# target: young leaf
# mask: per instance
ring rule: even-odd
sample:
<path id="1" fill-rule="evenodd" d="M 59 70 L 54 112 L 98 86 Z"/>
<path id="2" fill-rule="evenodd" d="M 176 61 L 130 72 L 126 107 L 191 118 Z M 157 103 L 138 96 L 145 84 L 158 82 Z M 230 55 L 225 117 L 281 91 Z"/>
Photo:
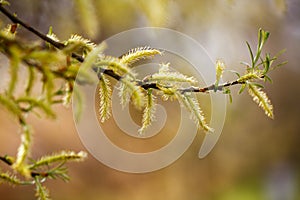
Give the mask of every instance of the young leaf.
<path id="1" fill-rule="evenodd" d="M 113 71 L 115 73 L 121 76 L 128 75 L 135 78 L 136 74 L 132 72 L 132 71 L 128 66 L 128 65 L 124 63 L 119 59 L 114 57 L 108 56 L 102 56 L 99 61 L 96 63 L 96 67 L 99 67 L 105 69 L 109 69 Z"/>
<path id="2" fill-rule="evenodd" d="M 254 64 L 254 58 L 252 50 L 250 45 L 247 41 L 246 43 L 250 54 L 251 62 L 253 64 Z M 251 67 L 253 68 L 254 66 Z M 246 66 L 248 66 L 247 64 Z"/>
<path id="3" fill-rule="evenodd" d="M 9 6 L 10 5 L 9 1 L 4 0 L 0 0 L 0 4 L 2 5 Z"/>
<path id="4" fill-rule="evenodd" d="M 119 88 L 119 95 L 121 98 L 121 103 L 123 107 L 129 102 L 130 96 L 132 100 L 132 101 L 134 105 L 137 109 L 141 109 L 144 105 L 145 101 L 145 97 L 143 92 L 140 86 L 137 85 L 132 79 L 127 76 L 125 76 L 120 80 L 121 84 Z"/>
<path id="5" fill-rule="evenodd" d="M 261 77 L 256 71 L 254 72 L 251 71 L 237 79 L 238 82 L 241 83 L 245 83 L 247 81 L 255 79 L 261 79 Z"/>
<path id="6" fill-rule="evenodd" d="M 19 65 L 21 61 L 20 55 L 21 53 L 19 49 L 14 46 L 13 45 L 10 49 L 11 53 L 10 64 L 10 80 L 8 92 L 8 95 L 12 95 L 12 94 L 14 91 L 15 90 L 18 78 L 18 73 Z"/>
<path id="7" fill-rule="evenodd" d="M 247 85 L 248 84 L 242 84 L 238 93 L 241 94 L 245 89 Z"/>
<path id="8" fill-rule="evenodd" d="M 190 111 L 192 119 L 193 119 L 198 127 L 202 127 L 205 131 L 209 132 L 213 132 L 213 129 L 207 125 L 205 118 L 197 100 L 194 98 L 190 96 L 192 95 L 185 93 L 178 92 L 177 91 L 176 96 L 181 104 L 182 105 L 189 111 Z"/>
<path id="9" fill-rule="evenodd" d="M 45 93 L 47 105 L 48 104 L 50 105 L 52 101 L 54 85 L 54 79 L 55 77 L 53 73 L 48 69 L 50 68 L 44 67 L 43 70 L 43 92 Z"/>
<path id="10" fill-rule="evenodd" d="M 56 115 L 55 114 L 51 108 L 50 105 L 46 104 L 43 100 L 41 100 L 31 97 L 21 97 L 16 100 L 17 103 L 23 103 L 30 104 L 28 105 L 32 108 L 36 107 L 42 110 L 48 117 L 55 118 Z"/>
<path id="11" fill-rule="evenodd" d="M 75 35 L 71 35 L 71 36 L 65 43 L 64 41 L 65 47 L 63 48 L 63 52 L 66 54 L 70 54 L 75 52 L 79 52 L 85 55 L 89 52 L 93 50 L 96 46 L 96 45 L 89 40 L 84 38 L 81 36 L 74 34 Z"/>
<path id="12" fill-rule="evenodd" d="M 258 40 L 257 49 L 256 56 L 254 57 L 254 61 L 253 61 L 252 66 L 254 69 L 255 65 L 260 57 L 262 49 L 269 36 L 269 32 L 265 31 L 261 29 L 259 29 L 258 36 Z"/>
<path id="13" fill-rule="evenodd" d="M 152 58 L 155 55 L 162 55 L 162 52 L 156 49 L 151 48 L 148 46 L 144 46 L 146 47 L 141 47 L 133 49 L 132 49 L 126 54 L 121 57 L 121 62 L 126 64 L 131 65 L 136 62 L 142 59 Z"/>
<path id="14" fill-rule="evenodd" d="M 16 177 L 17 176 L 11 174 L 7 172 L 5 173 L 0 173 L 0 183 L 2 182 L 6 182 L 12 185 L 17 185 L 24 184 L 23 181 L 22 181 Z"/>
<path id="15" fill-rule="evenodd" d="M 148 77 L 147 76 L 147 81 L 152 82 L 157 82 L 161 84 L 165 84 L 167 85 L 171 83 L 195 83 L 198 81 L 193 77 L 189 77 L 178 72 L 171 71 L 169 68 L 169 63 L 167 64 L 160 64 L 161 68 L 158 73 L 154 73 L 154 74 Z"/>
<path id="16" fill-rule="evenodd" d="M 241 77 L 240 73 L 234 70 L 226 70 L 226 71 L 234 73 L 239 79 Z"/>
<path id="17" fill-rule="evenodd" d="M 90 54 L 89 52 L 83 63 L 81 66 L 81 68 L 83 68 L 85 70 L 91 69 L 94 65 L 96 61 L 99 57 L 99 55 L 103 52 L 106 47 L 106 43 L 103 42 L 97 46 L 92 48 Z"/>
<path id="18" fill-rule="evenodd" d="M 98 83 L 99 88 L 100 106 L 99 110 L 100 116 L 100 120 L 102 123 L 108 119 L 110 119 L 109 118 L 111 114 L 110 110 L 111 108 L 111 100 L 112 92 L 110 87 L 110 83 L 109 81 L 104 74 L 102 74 L 99 80 L 99 85 Z"/>
<path id="19" fill-rule="evenodd" d="M 233 99 L 232 100 L 231 90 L 228 88 L 223 88 L 223 93 L 228 95 L 230 103 L 232 103 Z"/>
<path id="20" fill-rule="evenodd" d="M 28 76 L 25 92 L 26 96 L 29 96 L 31 92 L 34 85 L 35 77 L 35 72 L 33 67 L 29 66 L 28 67 Z"/>
<path id="21" fill-rule="evenodd" d="M 64 95 L 62 99 L 63 101 L 63 107 L 64 105 L 67 109 L 68 108 L 71 102 L 72 95 L 73 91 L 73 88 L 74 82 L 71 81 L 65 84 Z"/>
<path id="22" fill-rule="evenodd" d="M 35 194 L 38 199 L 39 200 L 50 200 L 50 195 L 48 189 L 44 186 L 41 185 L 41 181 L 40 181 L 38 176 L 33 177 L 35 178 L 36 190 L 36 194 Z"/>
<path id="23" fill-rule="evenodd" d="M 11 113 L 19 118 L 23 118 L 22 115 L 22 111 L 16 102 L 11 99 L 11 98 L 6 95 L 4 95 L 0 94 L 0 104 L 4 106 L 7 110 L 11 112 Z"/>
<path id="24" fill-rule="evenodd" d="M 217 59 L 216 66 L 216 76 L 215 87 L 215 91 L 216 93 L 219 83 L 219 82 L 222 76 L 223 72 L 225 68 L 225 65 L 222 61 L 218 60 Z"/>
<path id="25" fill-rule="evenodd" d="M 262 91 L 261 88 L 258 87 L 252 84 L 248 84 L 248 91 L 250 95 L 251 96 L 253 97 L 253 101 L 257 103 L 265 112 L 265 113 L 268 117 L 272 118 L 274 117 L 273 112 L 273 107 L 265 92 Z"/>
<path id="26" fill-rule="evenodd" d="M 84 103 L 83 95 L 79 89 L 77 88 L 79 87 L 74 87 L 73 94 L 73 101 L 74 101 L 78 102 L 75 104 L 77 105 L 74 110 L 75 121 L 77 122 L 79 121 L 82 114 Z"/>
<path id="27" fill-rule="evenodd" d="M 26 124 L 22 126 L 22 128 L 21 143 L 18 149 L 18 151 L 15 163 L 12 166 L 12 168 L 16 170 L 26 177 L 30 177 L 30 172 L 27 166 L 26 165 L 26 160 L 29 154 L 30 154 L 31 136 L 31 131 L 28 125 L 26 125 Z"/>
<path id="28" fill-rule="evenodd" d="M 47 171 L 47 177 L 48 177 L 52 179 L 56 179 L 58 178 L 66 182 L 67 182 L 71 179 L 70 178 L 68 175 L 68 171 L 67 167 L 63 166 L 65 165 L 65 162 L 62 162 L 62 163 L 55 167 Z"/>
<path id="29" fill-rule="evenodd" d="M 155 97 L 152 92 L 152 89 L 148 89 L 147 92 L 147 100 L 145 108 L 143 113 L 142 126 L 139 130 L 139 134 L 143 134 L 147 128 L 151 125 L 154 118 L 154 114 L 156 109 L 155 107 L 156 105 L 155 101 Z"/>
<path id="30" fill-rule="evenodd" d="M 52 164 L 56 162 L 76 161 L 80 161 L 84 160 L 87 156 L 87 155 L 85 152 L 81 151 L 77 153 L 72 151 L 63 151 L 56 154 L 45 156 L 44 156 L 28 168 L 33 169 L 35 169 L 40 166 L 46 166 Z"/>
<path id="31" fill-rule="evenodd" d="M 59 40 L 57 36 L 53 33 L 53 29 L 51 25 L 49 28 L 48 34 L 47 32 L 47 37 L 48 37 L 55 41 L 59 42 Z M 48 43 L 49 45 L 51 44 L 49 43 Z"/>

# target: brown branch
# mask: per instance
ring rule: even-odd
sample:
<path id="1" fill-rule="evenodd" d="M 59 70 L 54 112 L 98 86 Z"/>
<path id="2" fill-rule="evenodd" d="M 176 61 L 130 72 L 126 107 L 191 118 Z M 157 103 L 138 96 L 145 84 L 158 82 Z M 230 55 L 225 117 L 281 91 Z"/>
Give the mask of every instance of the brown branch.
<path id="1" fill-rule="evenodd" d="M 12 165 L 13 163 L 14 162 L 10 159 L 9 158 L 6 154 L 5 156 L 0 156 L 0 160 L 7 164 L 8 165 Z"/>
<path id="2" fill-rule="evenodd" d="M 11 12 L 4 8 L 2 4 L 0 2 L 0 11 L 10 19 L 13 23 L 17 23 L 21 25 L 29 31 L 31 32 L 43 40 L 49 43 L 58 49 L 62 49 L 66 47 L 67 46 L 63 43 L 56 41 L 32 27 L 11 13 Z M 210 91 L 221 91 L 224 89 L 223 88 L 239 84 L 243 84 L 246 82 L 240 82 L 236 80 L 229 82 L 220 85 L 216 88 L 214 84 L 204 87 L 198 87 L 190 86 L 192 87 L 177 89 L 183 93 L 188 92 L 199 92 L 204 93 Z M 141 87 L 146 90 L 151 88 L 160 90 L 159 89 L 158 85 L 155 83 L 148 83 L 137 79 L 136 83 Z M 113 78 L 118 81 L 120 81 L 123 77 L 117 74 L 112 70 L 106 69 L 101 72 Z M 82 56 L 72 52 L 71 56 L 75 59 L 80 62 L 84 62 L 84 58 Z M 94 68 L 92 69 L 97 73 L 98 69 Z"/>

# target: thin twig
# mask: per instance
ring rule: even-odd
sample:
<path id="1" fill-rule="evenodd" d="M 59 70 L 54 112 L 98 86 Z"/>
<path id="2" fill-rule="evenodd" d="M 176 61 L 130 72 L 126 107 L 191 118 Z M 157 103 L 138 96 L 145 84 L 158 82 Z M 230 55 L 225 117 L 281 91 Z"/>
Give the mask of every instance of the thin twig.
<path id="1" fill-rule="evenodd" d="M 0 156 L 0 160 L 7 164 L 8 165 L 12 165 L 13 164 L 12 160 L 9 159 L 8 156 Z"/>

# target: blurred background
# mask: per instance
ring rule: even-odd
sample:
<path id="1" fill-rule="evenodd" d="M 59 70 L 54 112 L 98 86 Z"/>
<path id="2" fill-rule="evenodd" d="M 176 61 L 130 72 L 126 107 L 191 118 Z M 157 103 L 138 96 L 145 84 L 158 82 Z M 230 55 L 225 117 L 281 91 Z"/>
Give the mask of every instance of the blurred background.
<path id="1" fill-rule="evenodd" d="M 94 200 L 141 200 L 164 199 L 179 200 L 183 199 L 196 200 L 202 199 L 213 200 L 295 200 L 300 199 L 300 108 L 299 103 L 300 91 L 298 87 L 300 80 L 299 56 L 300 50 L 300 1 L 296 0 L 209 0 L 189 0 L 185 1 L 171 0 L 91 0 L 87 1 L 73 0 L 53 0 L 49 1 L 30 0 L 12 1 L 9 9 L 33 26 L 47 34 L 50 25 L 55 33 L 62 41 L 74 33 L 78 33 L 98 43 L 115 34 L 132 28 L 148 26 L 167 27 L 189 35 L 203 45 L 214 60 L 220 58 L 225 61 L 228 69 L 243 71 L 240 61 L 249 61 L 249 55 L 245 43 L 246 39 L 252 46 L 256 45 L 257 32 L 260 27 L 271 32 L 270 38 L 265 49 L 273 55 L 285 47 L 288 51 L 281 57 L 282 61 L 287 60 L 288 64 L 272 72 L 273 84 L 267 84 L 265 89 L 274 106 L 275 119 L 270 121 L 246 93 L 242 95 L 233 95 L 233 103 L 228 105 L 227 116 L 222 135 L 216 146 L 208 156 L 201 160 L 196 157 L 204 136 L 204 131 L 199 131 L 193 143 L 180 159 L 173 164 L 161 170 L 145 174 L 128 174 L 111 169 L 102 164 L 91 156 L 84 163 L 72 163 L 68 165 L 71 178 L 70 183 L 49 180 L 45 185 L 49 188 L 53 199 L 59 200 L 68 199 L 79 200 L 83 199 Z M 58 116 L 57 120 L 40 119 L 30 116 L 30 121 L 34 129 L 34 143 L 32 154 L 35 158 L 42 155 L 64 149 L 85 150 L 76 132 L 71 110 L 60 106 L 55 106 Z M 0 108 L 0 155 L 15 155 L 19 143 L 18 130 L 14 121 L 3 108 Z M 33 199 L 34 192 L 31 186 L 11 187 L 5 184 L 0 184 L 0 198 L 6 200 Z M 25 40 L 38 40 L 34 35 L 21 28 L 18 35 Z M 5 78 L 3 74 L 8 62 L 4 56 L 0 55 L 1 70 L 0 79 L 1 84 Z M 1 25 L 10 22 L 0 13 Z M 168 123 L 168 130 L 172 131 L 172 123 Z M 233 77 L 229 75 L 224 78 L 232 79 Z M 111 128 L 112 133 L 117 130 Z M 7 169 L 1 165 L 2 170 Z M 122 144 L 122 139 L 117 142 Z"/>

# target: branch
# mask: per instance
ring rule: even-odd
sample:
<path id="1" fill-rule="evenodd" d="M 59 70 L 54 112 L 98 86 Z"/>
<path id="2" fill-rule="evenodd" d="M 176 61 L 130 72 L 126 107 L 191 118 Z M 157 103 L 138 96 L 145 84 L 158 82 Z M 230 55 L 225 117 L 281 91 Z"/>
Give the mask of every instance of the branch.
<path id="1" fill-rule="evenodd" d="M 26 23 L 19 18 L 15 15 L 14 15 L 9 11 L 0 3 L 0 11 L 6 16 L 14 23 L 18 23 L 26 29 L 34 34 L 43 40 L 49 43 L 58 49 L 62 49 L 66 47 L 67 46 L 63 43 L 59 42 L 52 39 Z M 203 93 L 211 91 L 221 91 L 224 89 L 223 88 L 239 84 L 243 84 L 246 82 L 242 82 L 235 80 L 234 81 L 228 82 L 220 85 L 219 84 L 217 88 L 215 88 L 215 84 L 209 85 L 211 86 L 201 87 L 194 87 L 194 86 L 186 88 L 183 88 L 177 89 L 183 93 L 188 92 L 199 92 Z M 160 90 L 157 84 L 155 83 L 150 83 L 144 82 L 140 80 L 137 80 L 136 82 L 138 86 L 139 86 L 146 90 L 151 88 L 155 89 Z M 120 81 L 123 77 L 117 74 L 112 70 L 108 69 L 106 69 L 101 72 L 115 79 L 115 80 Z M 80 62 L 84 62 L 84 58 L 82 56 L 72 52 L 71 56 L 75 59 Z M 93 67 L 93 69 L 97 74 L 97 69 Z"/>
<path id="2" fill-rule="evenodd" d="M 0 156 L 0 160 L 4 162 L 4 163 L 8 165 L 12 165 L 13 163 L 12 159 L 8 156 L 6 155 L 4 156 Z"/>
<path id="3" fill-rule="evenodd" d="M 6 9 L 3 6 L 1 2 L 0 5 L 0 11 L 5 15 L 14 23 L 22 25 L 25 28 L 29 31 L 35 34 L 35 35 L 39 37 L 43 40 L 48 42 L 54 46 L 59 49 L 61 49 L 65 47 L 65 45 L 59 42 L 53 40 L 40 32 L 34 28 L 27 24 L 23 21 L 21 20 L 15 15 L 11 13 Z"/>

